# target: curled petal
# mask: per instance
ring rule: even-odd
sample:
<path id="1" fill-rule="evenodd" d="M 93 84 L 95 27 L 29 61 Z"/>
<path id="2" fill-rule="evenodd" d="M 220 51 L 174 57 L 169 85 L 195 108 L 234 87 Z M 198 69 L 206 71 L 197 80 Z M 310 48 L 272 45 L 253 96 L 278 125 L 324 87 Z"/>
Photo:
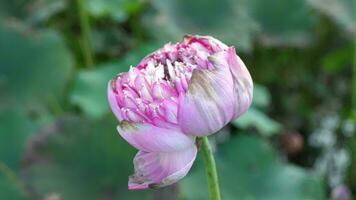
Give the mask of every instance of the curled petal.
<path id="1" fill-rule="evenodd" d="M 233 87 L 233 80 L 230 71 L 226 66 L 212 70 L 194 70 L 192 76 L 188 90 L 186 95 L 181 95 L 179 99 L 178 118 L 179 125 L 184 133 L 189 135 L 200 136 L 212 134 L 220 129 L 230 121 L 234 115 L 234 106 L 236 102 Z"/>
<path id="2" fill-rule="evenodd" d="M 139 151 L 135 157 L 134 162 L 135 172 L 136 173 L 129 178 L 129 189 L 133 190 L 151 188 L 157 188 L 166 186 L 174 183 L 180 180 L 187 174 L 191 167 L 196 157 L 197 149 L 195 145 L 190 146 L 180 151 L 170 152 L 149 152 Z"/>
<path id="3" fill-rule="evenodd" d="M 154 125 L 146 123 L 141 123 L 129 122 L 124 120 L 119 124 L 117 128 L 120 135 L 129 143 L 136 148 L 142 151 L 149 152 L 167 152 L 178 151 L 189 147 L 194 144 L 194 138 L 183 134 L 177 126 L 173 126 L 169 128 L 158 127 Z"/>

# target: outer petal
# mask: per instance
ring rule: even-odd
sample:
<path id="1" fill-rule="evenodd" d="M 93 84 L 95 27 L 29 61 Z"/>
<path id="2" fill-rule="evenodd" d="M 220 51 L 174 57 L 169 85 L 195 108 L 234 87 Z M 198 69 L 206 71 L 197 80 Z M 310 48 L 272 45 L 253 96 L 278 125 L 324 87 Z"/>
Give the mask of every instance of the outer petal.
<path id="1" fill-rule="evenodd" d="M 119 105 L 118 104 L 116 99 L 116 95 L 115 95 L 113 90 L 111 86 L 112 81 L 109 81 L 107 91 L 108 95 L 108 99 L 110 107 L 113 112 L 119 121 L 122 121 L 123 119 L 120 109 Z"/>
<path id="2" fill-rule="evenodd" d="M 184 134 L 180 131 L 179 127 L 175 127 L 165 128 L 155 126 L 151 124 L 145 123 L 139 123 L 129 122 L 124 120 L 119 124 L 117 128 L 120 135 L 129 143 L 136 148 L 142 151 L 149 152 L 166 152 L 179 151 L 191 146 L 194 145 L 195 138 L 188 136 Z"/>
<path id="3" fill-rule="evenodd" d="M 157 188 L 169 185 L 174 183 L 178 181 L 183 178 L 187 174 L 191 167 L 195 159 L 197 153 L 197 149 L 195 145 L 193 145 L 183 150 L 174 152 L 168 152 L 164 153 L 160 152 L 147 152 L 139 151 L 136 156 L 134 160 L 135 174 L 130 177 L 128 186 L 130 190 L 136 189 Z"/>
<path id="4" fill-rule="evenodd" d="M 236 113 L 234 117 L 235 118 L 236 118 L 242 114 L 248 109 L 252 102 L 253 92 L 253 82 L 251 76 L 242 60 L 236 55 L 235 49 L 231 47 L 231 48 L 228 49 L 227 54 L 227 58 L 228 64 L 234 79 L 234 87 L 238 102 L 237 101 Z"/>
<path id="5" fill-rule="evenodd" d="M 222 67 L 211 70 L 196 70 L 193 72 L 187 94 L 184 96 L 180 96 L 178 112 L 178 121 L 180 126 L 184 133 L 189 135 L 200 136 L 212 134 L 219 130 L 229 122 L 235 114 L 234 111 L 234 107 L 236 103 L 236 100 L 233 88 L 233 80 L 228 67 Z"/>

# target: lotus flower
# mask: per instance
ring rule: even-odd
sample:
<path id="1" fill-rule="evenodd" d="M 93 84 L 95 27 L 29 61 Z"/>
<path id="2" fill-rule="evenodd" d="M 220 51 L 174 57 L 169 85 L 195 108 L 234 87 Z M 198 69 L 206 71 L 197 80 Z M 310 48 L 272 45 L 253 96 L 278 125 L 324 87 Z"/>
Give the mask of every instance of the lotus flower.
<path id="1" fill-rule="evenodd" d="M 190 169 L 196 157 L 197 149 L 195 142 L 196 137 L 213 134 L 246 111 L 251 104 L 253 88 L 251 76 L 241 59 L 237 56 L 233 47 L 229 47 L 211 36 L 185 36 L 183 41 L 173 44 L 169 43 L 146 57 L 136 67 L 132 67 L 128 72 L 119 74 L 108 83 L 108 99 L 113 112 L 119 120 L 118 132 L 127 142 L 139 150 L 134 159 L 135 174 L 129 177 L 128 189 L 141 189 L 162 187 L 176 182 L 185 176 Z"/>

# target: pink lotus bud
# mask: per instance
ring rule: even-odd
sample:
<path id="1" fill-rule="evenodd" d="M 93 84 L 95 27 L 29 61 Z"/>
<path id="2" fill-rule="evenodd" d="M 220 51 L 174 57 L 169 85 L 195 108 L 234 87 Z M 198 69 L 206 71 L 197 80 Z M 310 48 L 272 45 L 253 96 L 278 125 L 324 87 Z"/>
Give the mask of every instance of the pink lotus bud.
<path id="1" fill-rule="evenodd" d="M 120 122 L 118 129 L 120 135 L 139 151 L 134 160 L 135 174 L 129 179 L 129 189 L 144 189 L 150 187 L 159 187 L 171 184 L 184 177 L 190 169 L 197 154 L 197 149 L 195 145 L 195 137 L 213 134 L 246 111 L 250 105 L 252 100 L 253 85 L 251 77 L 242 60 L 237 56 L 233 47 L 229 47 L 214 38 L 207 36 L 186 36 L 183 41 L 175 44 L 168 44 L 144 58 L 136 67 L 132 68 L 128 72 L 117 75 L 108 85 L 108 99 L 112 110 Z"/>

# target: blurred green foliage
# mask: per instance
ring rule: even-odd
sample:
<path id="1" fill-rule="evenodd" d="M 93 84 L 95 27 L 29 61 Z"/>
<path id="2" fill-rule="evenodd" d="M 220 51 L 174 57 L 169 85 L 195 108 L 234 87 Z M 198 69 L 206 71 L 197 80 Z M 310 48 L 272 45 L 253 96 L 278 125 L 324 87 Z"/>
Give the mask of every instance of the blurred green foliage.
<path id="1" fill-rule="evenodd" d="M 6 26 L 4 22 L 0 28 L 0 41 L 2 48 L 0 49 L 1 69 L 2 74 L 1 89 L 2 101 L 7 101 L 11 104 L 16 104 L 16 106 L 21 106 L 25 108 L 34 105 L 38 106 L 49 101 L 51 98 L 56 99 L 61 98 L 65 86 L 69 79 L 71 69 L 73 66 L 73 61 L 69 51 L 65 46 L 63 39 L 54 31 L 50 30 L 38 31 L 33 30 L 21 25 Z"/>
<path id="2" fill-rule="evenodd" d="M 15 110 L 5 110 L 4 108 L 0 114 L 0 132 L 2 133 L 0 136 L 0 143 L 1 149 L 0 154 L 1 162 L 12 169 L 18 171 L 20 167 L 21 158 L 25 149 L 25 145 L 27 141 L 36 129 L 36 125 L 29 120 L 25 114 Z"/>
<path id="3" fill-rule="evenodd" d="M 2 163 L 0 163 L 0 190 L 1 198 L 6 199 L 22 200 L 26 199 L 25 194 L 23 190 L 24 189 L 21 184 L 22 183 L 17 180 L 16 174 L 13 174 L 13 172 L 7 166 Z"/>
<path id="4" fill-rule="evenodd" d="M 127 191 L 128 176 L 133 173 L 132 160 L 136 151 L 116 134 L 116 120 L 109 110 L 106 98 L 107 83 L 111 78 L 137 64 L 145 55 L 169 41 L 176 42 L 186 34 L 213 35 L 227 44 L 236 46 L 237 51 L 248 67 L 255 82 L 253 104 L 248 112 L 210 139 L 215 147 L 223 199 L 330 199 L 336 187 L 345 184 L 351 192 L 356 193 L 356 170 L 354 161 L 356 157 L 355 118 L 356 109 L 351 99 L 356 89 L 351 87 L 353 54 L 352 37 L 355 32 L 355 25 L 352 19 L 353 0 L 268 0 L 264 1 L 250 0 L 195 1 L 181 0 L 75 0 L 0 0 L 0 199 L 18 200 L 33 199 L 207 199 L 206 183 L 203 166 L 199 158 L 186 178 L 178 184 L 155 191 Z M 90 68 L 85 58 L 83 39 L 90 35 L 95 64 Z M 84 11 L 89 17 L 89 34 L 83 30 L 78 10 Z"/>
<path id="5" fill-rule="evenodd" d="M 271 98 L 269 93 L 266 87 L 256 84 L 254 86 L 253 100 L 252 105 L 247 112 L 236 120 L 232 122 L 232 124 L 242 129 L 255 128 L 261 134 L 267 136 L 271 136 L 271 135 L 280 133 L 282 128 L 280 124 L 271 118 L 266 115 L 265 112 L 268 107 L 271 103 Z"/>
<path id="6" fill-rule="evenodd" d="M 255 38 L 259 39 L 263 44 L 270 45 L 278 45 L 303 46 L 311 42 L 311 33 L 312 27 L 315 23 L 315 15 L 311 11 L 311 7 L 307 5 L 305 1 L 295 0 L 286 1 L 280 0 L 259 1 L 255 0 L 248 1 L 240 0 L 207 1 L 201 0 L 197 1 L 181 0 L 169 0 L 165 1 L 155 0 L 154 5 L 159 12 L 152 16 L 148 16 L 147 23 L 147 27 L 153 27 L 154 35 L 158 37 L 173 36 L 174 40 L 178 40 L 183 35 L 187 33 L 196 34 L 211 34 L 222 39 L 228 43 L 237 46 L 238 50 L 251 50 Z M 163 30 L 156 34 L 157 29 Z"/>
<path id="7" fill-rule="evenodd" d="M 270 144 L 256 137 L 250 136 L 237 136 L 221 146 L 217 155 L 217 162 L 219 178 L 223 195 L 223 199 L 232 200 L 237 198 L 246 199 L 272 199 L 276 200 L 283 199 L 316 199 L 325 199 L 323 191 L 323 184 L 320 178 L 309 174 L 308 172 L 300 168 L 279 162 L 276 153 Z M 183 196 L 187 199 L 208 199 L 208 194 L 206 180 L 204 172 L 204 166 L 199 162 L 195 170 L 183 181 L 182 188 Z M 197 185 L 201 186 L 195 190 L 191 190 Z"/>
<path id="8" fill-rule="evenodd" d="M 64 116 L 49 127 L 41 132 L 36 139 L 31 142 L 24 158 L 24 166 L 23 170 L 24 178 L 28 186 L 37 198 L 35 199 L 41 199 L 49 195 L 57 194 L 64 199 L 100 199 L 106 196 L 112 196 L 118 199 L 123 198 L 134 193 L 127 190 L 127 178 L 130 174 L 132 169 L 131 161 L 135 154 L 135 150 L 122 140 L 117 140 L 117 134 L 115 130 L 116 122 L 112 117 L 105 117 L 99 120 L 94 121 L 73 116 Z M 139 192 L 138 194 L 145 194 L 144 192 Z"/>
<path id="9" fill-rule="evenodd" d="M 115 21 L 122 22 L 126 20 L 131 15 L 137 13 L 140 9 L 142 5 L 139 0 L 88 0 L 87 3 L 87 9 L 90 14 L 95 17 L 109 17 L 115 20 Z"/>

